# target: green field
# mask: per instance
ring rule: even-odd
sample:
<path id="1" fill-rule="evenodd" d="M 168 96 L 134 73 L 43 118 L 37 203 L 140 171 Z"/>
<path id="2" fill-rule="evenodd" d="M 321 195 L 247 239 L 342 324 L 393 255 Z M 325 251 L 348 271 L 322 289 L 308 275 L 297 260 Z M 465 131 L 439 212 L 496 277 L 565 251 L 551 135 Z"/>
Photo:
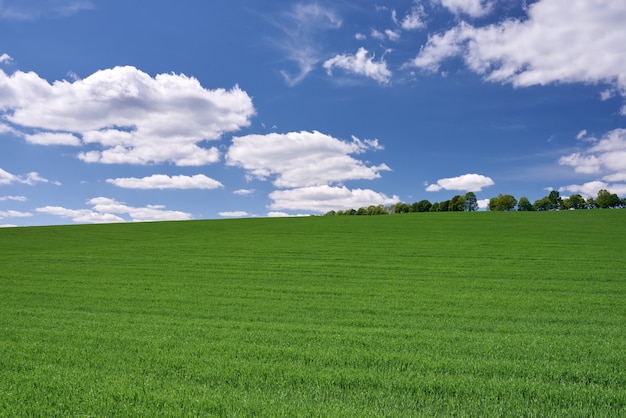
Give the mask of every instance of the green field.
<path id="1" fill-rule="evenodd" d="M 433 213 L 362 217 L 318 217 L 64 226 L 0 229 L 0 416 L 557 416 L 561 417 L 626 416 L 626 210 L 510 213 Z"/>

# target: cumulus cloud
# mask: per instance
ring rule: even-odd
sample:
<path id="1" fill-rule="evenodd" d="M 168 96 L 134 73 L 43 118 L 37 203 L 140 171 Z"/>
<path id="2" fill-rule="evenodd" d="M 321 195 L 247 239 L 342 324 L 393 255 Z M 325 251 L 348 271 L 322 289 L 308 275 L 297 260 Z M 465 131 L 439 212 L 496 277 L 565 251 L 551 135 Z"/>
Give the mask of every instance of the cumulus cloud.
<path id="1" fill-rule="evenodd" d="M 416 5 L 412 7 L 409 13 L 407 13 L 400 23 L 400 26 L 405 30 L 415 30 L 425 28 L 426 24 L 423 20 L 426 15 L 424 11 L 424 7 L 420 5 Z"/>
<path id="2" fill-rule="evenodd" d="M 34 185 L 37 183 L 52 183 L 56 185 L 61 185 L 57 182 L 50 182 L 49 180 L 42 177 L 36 172 L 31 172 L 25 175 L 15 175 L 8 172 L 0 168 L 0 185 L 8 185 L 13 183 L 17 183 L 30 185 Z"/>
<path id="3" fill-rule="evenodd" d="M 331 76 L 333 68 L 339 68 L 349 73 L 360 75 L 371 78 L 381 84 L 388 84 L 391 78 L 392 74 L 388 68 L 387 63 L 382 59 L 374 62 L 374 56 L 368 57 L 368 51 L 362 47 L 353 55 L 345 54 L 336 56 L 324 62 L 323 66 Z"/>
<path id="4" fill-rule="evenodd" d="M 366 207 L 372 205 L 391 205 L 396 203 L 400 200 L 398 196 L 389 197 L 384 194 L 367 189 L 357 189 L 351 190 L 344 186 L 340 187 L 334 187 L 326 185 L 306 187 L 285 190 L 277 190 L 272 192 L 269 196 L 273 201 L 269 208 L 273 210 L 303 210 L 323 213 L 333 210 L 340 210 L 353 208 Z"/>
<path id="5" fill-rule="evenodd" d="M 71 82 L 64 80 L 50 84 L 35 73 L 16 72 L 9 76 L 0 69 L 0 117 L 5 123 L 4 131 L 20 132 L 27 141 L 43 145 L 84 145 L 88 150 L 79 154 L 79 158 L 88 163 L 142 164 L 171 162 L 180 166 L 197 166 L 219 161 L 219 152 L 216 147 L 206 148 L 200 145 L 203 141 L 220 139 L 225 132 L 232 132 L 249 125 L 254 111 L 251 98 L 237 86 L 229 90 L 220 89 L 210 90 L 203 88 L 197 79 L 177 74 L 160 74 L 154 77 L 127 65 L 99 71 L 83 79 Z M 36 129 L 36 134 L 22 133 Z"/>
<path id="6" fill-rule="evenodd" d="M 491 178 L 477 174 L 466 174 L 457 177 L 449 178 L 445 178 L 438 180 L 436 184 L 432 184 L 427 187 L 425 191 L 434 192 L 442 190 L 453 190 L 470 192 L 479 192 L 484 188 L 495 184 Z"/>
<path id="7" fill-rule="evenodd" d="M 179 175 L 177 176 L 171 176 L 160 174 L 156 174 L 151 176 L 142 178 L 125 178 L 107 179 L 106 182 L 122 188 L 137 189 L 209 189 L 209 190 L 223 187 L 223 184 L 218 181 L 201 174 L 190 176 Z"/>
<path id="8" fill-rule="evenodd" d="M 492 2 L 481 0 L 440 0 L 442 5 L 456 15 L 465 14 L 471 17 L 475 18 L 484 16 L 492 10 Z"/>
<path id="9" fill-rule="evenodd" d="M 343 20 L 331 9 L 316 3 L 296 3 L 275 22 L 276 26 L 282 31 L 284 36 L 277 42 L 279 47 L 285 52 L 289 60 L 295 63 L 298 68 L 296 73 L 285 71 L 281 72 L 288 85 L 293 86 L 298 84 L 312 71 L 321 60 L 322 54 L 322 48 L 317 38 L 322 32 L 340 28 Z"/>
<path id="10" fill-rule="evenodd" d="M 626 51 L 623 46 L 626 38 L 626 3 L 609 0 L 588 1 L 584 0 L 540 0 L 527 7 L 527 19 L 508 19 L 502 22 L 483 27 L 476 27 L 463 23 L 442 34 L 433 35 L 410 65 L 435 71 L 443 59 L 453 56 L 461 56 L 470 69 L 482 75 L 489 81 L 507 83 L 517 86 L 541 85 L 558 82 L 607 83 L 616 86 L 622 95 L 626 95 Z M 450 8 L 459 7 L 461 0 L 441 1 Z M 462 2 L 468 5 L 484 5 L 484 2 Z"/>
<path id="11" fill-rule="evenodd" d="M 564 156 L 559 160 L 559 164 L 563 165 L 572 166 L 576 172 L 587 174 L 602 173 L 607 174 L 626 173 L 626 129 L 616 129 L 609 132 L 598 141 L 594 143 L 587 149 L 583 151 Z"/>
<path id="12" fill-rule="evenodd" d="M 570 185 L 562 188 L 571 192 L 584 194 L 588 196 L 595 196 L 598 189 L 606 189 L 618 194 L 626 194 L 626 172 L 626 129 L 616 129 L 609 132 L 598 140 L 594 138 L 588 148 L 578 152 L 559 158 L 559 164 L 573 167 L 575 172 L 583 174 L 594 174 L 602 178 L 580 185 Z"/>
<path id="13" fill-rule="evenodd" d="M 4 53 L 0 55 L 0 64 L 3 64 L 12 62 L 12 57 L 5 53 Z"/>
<path id="14" fill-rule="evenodd" d="M 586 198 L 591 197 L 595 198 L 597 195 L 599 190 L 603 189 L 621 196 L 626 195 L 626 184 L 622 183 L 613 183 L 613 184 L 598 180 L 597 180 L 578 185 L 574 184 L 562 187 L 558 190 L 561 192 L 567 191 L 567 192 L 580 194 Z"/>
<path id="15" fill-rule="evenodd" d="M 87 203 L 93 207 L 82 209 L 72 209 L 56 206 L 48 206 L 35 209 L 37 212 L 57 216 L 63 218 L 68 218 L 77 223 L 105 223 L 126 222 L 130 221 L 137 222 L 141 222 L 171 220 L 187 220 L 191 219 L 191 214 L 178 211 L 165 210 L 163 205 L 149 205 L 145 207 L 132 207 L 113 199 L 101 197 L 91 199 Z"/>
<path id="16" fill-rule="evenodd" d="M 354 137 L 352 142 L 342 141 L 317 131 L 309 132 L 303 131 L 284 134 L 272 133 L 265 135 L 250 135 L 233 138 L 233 142 L 226 156 L 227 164 L 241 167 L 248 171 L 250 177 L 264 180 L 274 176 L 273 185 L 282 188 L 292 188 L 337 183 L 349 180 L 371 179 L 380 178 L 380 172 L 390 170 L 387 165 L 369 166 L 363 162 L 352 157 L 351 154 L 358 154 L 373 149 L 381 148 L 376 140 L 362 141 Z"/>

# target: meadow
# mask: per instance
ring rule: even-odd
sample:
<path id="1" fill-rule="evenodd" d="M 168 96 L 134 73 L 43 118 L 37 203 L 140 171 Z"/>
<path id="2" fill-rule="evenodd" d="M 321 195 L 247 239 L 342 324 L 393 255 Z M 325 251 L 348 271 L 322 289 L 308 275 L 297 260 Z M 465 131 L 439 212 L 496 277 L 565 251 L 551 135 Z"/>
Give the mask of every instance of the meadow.
<path id="1" fill-rule="evenodd" d="M 552 212 L 421 213 L 383 216 L 280 218 L 37 227 L 0 229 L 0 416 L 529 416 L 554 417 L 626 416 L 626 209 Z"/>

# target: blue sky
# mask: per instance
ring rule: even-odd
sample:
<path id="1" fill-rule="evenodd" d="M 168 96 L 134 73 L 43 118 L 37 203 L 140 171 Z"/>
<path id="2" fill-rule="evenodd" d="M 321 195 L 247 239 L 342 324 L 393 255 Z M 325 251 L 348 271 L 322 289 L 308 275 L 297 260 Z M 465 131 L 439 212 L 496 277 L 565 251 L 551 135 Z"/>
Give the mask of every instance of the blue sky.
<path id="1" fill-rule="evenodd" d="M 576 193 L 593 197 L 602 188 L 626 197 L 626 2 L 610 0 L 437 0 L 356 2 L 228 0 L 171 2 L 103 0 L 0 0 L 0 226 L 321 214 L 330 210 L 426 199 L 436 203 L 473 190 L 480 201 L 505 193 L 536 200 L 557 189 L 563 197 Z"/>

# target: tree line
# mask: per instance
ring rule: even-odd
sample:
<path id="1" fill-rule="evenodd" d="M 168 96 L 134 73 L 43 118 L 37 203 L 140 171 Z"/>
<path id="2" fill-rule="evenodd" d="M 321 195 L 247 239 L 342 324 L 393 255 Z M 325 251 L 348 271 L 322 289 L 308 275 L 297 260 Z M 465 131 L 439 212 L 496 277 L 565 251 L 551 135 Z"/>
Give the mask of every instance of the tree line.
<path id="1" fill-rule="evenodd" d="M 591 197 L 585 199 L 579 194 L 575 194 L 563 199 L 558 191 L 552 191 L 546 196 L 531 203 L 527 197 L 521 197 L 518 201 L 512 194 L 500 194 L 496 197 L 489 199 L 488 207 L 489 211 L 536 211 L 559 210 L 601 209 L 608 208 L 626 208 L 626 198 L 620 198 L 617 194 L 613 194 L 602 188 L 595 199 Z M 455 195 L 452 199 L 433 203 L 427 200 L 411 203 L 399 202 L 390 206 L 374 205 L 357 209 L 333 210 L 328 212 L 323 216 L 364 215 L 377 215 L 418 212 L 448 212 L 475 211 L 479 209 L 476 196 L 473 192 L 469 192 L 464 195 Z"/>

